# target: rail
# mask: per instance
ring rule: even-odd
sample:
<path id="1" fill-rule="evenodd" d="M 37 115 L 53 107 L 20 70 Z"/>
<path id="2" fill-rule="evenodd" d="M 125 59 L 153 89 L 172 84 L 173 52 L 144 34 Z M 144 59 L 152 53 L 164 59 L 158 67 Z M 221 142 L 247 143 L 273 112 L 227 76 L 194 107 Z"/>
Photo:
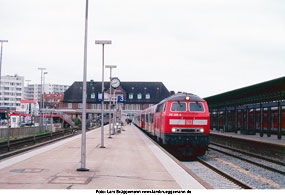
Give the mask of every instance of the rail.
<path id="1" fill-rule="evenodd" d="M 0 159 L 2 159 L 15 154 L 13 151 L 17 151 L 16 153 L 19 153 L 23 151 L 25 151 L 30 148 L 26 146 L 30 146 L 33 145 L 35 147 L 39 147 L 38 143 L 46 142 L 50 143 L 50 141 L 57 141 L 57 140 L 72 136 L 76 133 L 73 129 L 66 129 L 59 131 L 55 132 L 51 132 L 44 134 L 31 136 L 19 139 L 4 141 L 5 142 L 0 142 Z M 40 146 L 42 145 L 41 143 Z"/>
<path id="2" fill-rule="evenodd" d="M 197 162 L 198 161 L 202 164 L 214 171 L 220 175 L 226 178 L 237 185 L 244 189 L 251 189 L 253 188 L 249 186 L 243 182 L 231 176 L 215 167 L 205 161 L 200 158 L 197 158 Z"/>

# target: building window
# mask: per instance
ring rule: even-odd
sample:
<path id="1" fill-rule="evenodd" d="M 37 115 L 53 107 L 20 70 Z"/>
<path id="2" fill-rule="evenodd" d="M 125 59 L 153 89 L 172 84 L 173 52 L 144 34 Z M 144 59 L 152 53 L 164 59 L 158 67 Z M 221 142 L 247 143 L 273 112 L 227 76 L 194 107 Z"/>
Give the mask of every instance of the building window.
<path id="1" fill-rule="evenodd" d="M 130 93 L 129 95 L 129 99 L 133 99 L 133 93 Z"/>
<path id="2" fill-rule="evenodd" d="M 83 108 L 83 104 L 82 103 L 78 103 L 78 108 Z"/>
<path id="3" fill-rule="evenodd" d="M 150 99 L 150 95 L 151 94 L 147 93 L 145 98 L 148 99 Z"/>
<path id="4" fill-rule="evenodd" d="M 129 107 L 129 105 L 127 104 L 125 104 L 125 110 L 130 110 Z"/>
<path id="5" fill-rule="evenodd" d="M 140 104 L 135 104 L 135 110 L 140 110 Z"/>
<path id="6" fill-rule="evenodd" d="M 140 93 L 138 94 L 137 95 L 137 99 L 142 99 L 142 94 Z"/>
<path id="7" fill-rule="evenodd" d="M 71 109 L 72 107 L 72 103 L 68 103 L 68 108 Z"/>

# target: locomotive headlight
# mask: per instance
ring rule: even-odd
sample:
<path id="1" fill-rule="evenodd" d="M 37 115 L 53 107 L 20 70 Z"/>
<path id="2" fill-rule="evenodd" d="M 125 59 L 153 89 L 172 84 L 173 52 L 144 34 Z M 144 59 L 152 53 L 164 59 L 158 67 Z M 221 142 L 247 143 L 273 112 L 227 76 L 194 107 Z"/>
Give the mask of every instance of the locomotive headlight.
<path id="1" fill-rule="evenodd" d="M 200 132 L 203 133 L 204 133 L 204 128 L 200 128 Z"/>
<path id="2" fill-rule="evenodd" d="M 176 128 L 172 128 L 171 131 L 173 133 L 177 132 L 176 131 Z"/>

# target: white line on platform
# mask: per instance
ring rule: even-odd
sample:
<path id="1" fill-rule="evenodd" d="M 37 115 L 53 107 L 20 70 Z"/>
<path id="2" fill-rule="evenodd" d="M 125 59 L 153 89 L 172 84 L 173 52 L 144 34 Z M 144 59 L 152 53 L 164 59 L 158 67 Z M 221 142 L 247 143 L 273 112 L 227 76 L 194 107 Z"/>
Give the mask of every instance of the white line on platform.
<path id="1" fill-rule="evenodd" d="M 153 143 L 150 141 L 151 140 L 139 130 L 137 130 L 137 131 L 139 135 L 145 142 L 150 149 L 163 165 L 169 173 L 180 186 L 183 189 L 207 189 L 203 186 L 190 175 L 173 160 L 168 156 Z"/>
<path id="2" fill-rule="evenodd" d="M 9 159 L 1 161 L 0 164 L 0 169 L 2 169 L 15 164 L 22 161 L 30 158 L 34 156 L 50 150 L 60 146 L 76 139 L 82 136 L 80 134 L 73 137 L 65 139 L 50 145 L 42 147 L 38 149 L 34 150 L 31 151 Z M 88 134 L 92 132 L 93 131 L 90 131 L 85 134 Z"/>

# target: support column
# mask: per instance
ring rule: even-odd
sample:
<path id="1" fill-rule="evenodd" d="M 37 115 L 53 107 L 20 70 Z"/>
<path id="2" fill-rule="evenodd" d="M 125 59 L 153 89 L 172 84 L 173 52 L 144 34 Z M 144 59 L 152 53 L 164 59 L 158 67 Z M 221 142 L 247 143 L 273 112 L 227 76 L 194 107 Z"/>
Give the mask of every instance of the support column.
<path id="1" fill-rule="evenodd" d="M 277 134 L 279 141 L 282 137 L 282 107 L 280 103 L 280 100 L 278 103 L 278 130 Z"/>
<path id="2" fill-rule="evenodd" d="M 264 134 L 263 129 L 263 108 L 261 103 L 260 105 L 260 137 L 263 137 L 263 132 Z"/>
<path id="3" fill-rule="evenodd" d="M 271 121 L 272 117 L 271 116 L 271 107 L 268 107 L 267 112 L 268 117 L 267 118 L 268 122 L 267 127 L 267 137 L 270 137 L 272 132 L 271 131 Z"/>
<path id="4" fill-rule="evenodd" d="M 228 131 L 228 112 L 226 107 L 225 110 L 225 129 L 224 130 L 225 132 Z"/>
<path id="5" fill-rule="evenodd" d="M 219 109 L 217 112 L 217 130 L 220 131 L 220 127 L 219 122 L 220 121 L 219 116 L 220 118 Z"/>
<path id="6" fill-rule="evenodd" d="M 254 108 L 253 111 L 253 124 L 254 122 L 253 130 L 253 134 L 256 135 L 256 108 Z"/>
<path id="7" fill-rule="evenodd" d="M 249 131 L 249 109 L 247 105 L 246 107 L 246 134 L 250 134 Z"/>
<path id="8" fill-rule="evenodd" d="M 235 112 L 234 110 L 235 116 L 234 115 L 235 119 L 233 120 L 235 120 L 234 127 L 234 132 L 237 133 L 238 129 L 238 111 L 236 105 L 235 108 Z"/>

